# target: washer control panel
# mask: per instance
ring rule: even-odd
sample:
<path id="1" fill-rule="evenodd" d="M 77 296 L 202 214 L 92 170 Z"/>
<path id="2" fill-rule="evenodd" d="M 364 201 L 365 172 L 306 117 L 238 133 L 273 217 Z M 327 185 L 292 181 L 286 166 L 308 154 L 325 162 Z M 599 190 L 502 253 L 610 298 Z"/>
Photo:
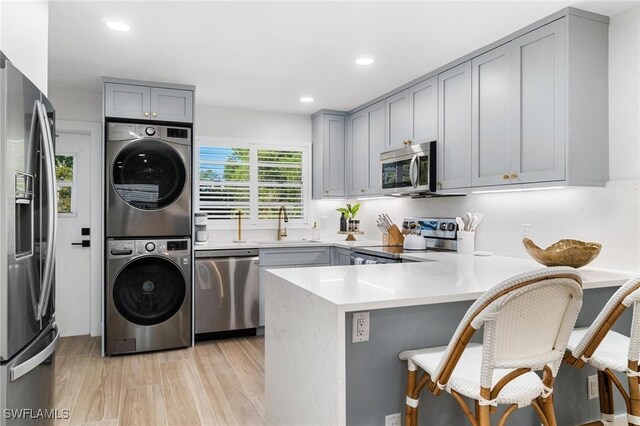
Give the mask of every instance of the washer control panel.
<path id="1" fill-rule="evenodd" d="M 190 256 L 190 239 L 177 239 L 175 240 L 109 240 L 107 243 L 107 252 L 109 258 L 119 258 L 123 257 L 150 254 L 162 254 L 174 256 Z"/>

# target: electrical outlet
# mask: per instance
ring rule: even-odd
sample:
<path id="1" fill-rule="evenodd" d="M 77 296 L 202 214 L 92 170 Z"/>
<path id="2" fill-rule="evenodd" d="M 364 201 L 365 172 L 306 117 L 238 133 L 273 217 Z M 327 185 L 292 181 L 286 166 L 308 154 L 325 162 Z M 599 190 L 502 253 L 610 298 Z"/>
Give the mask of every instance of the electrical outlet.
<path id="1" fill-rule="evenodd" d="M 399 413 L 393 413 L 395 414 L 386 415 L 385 418 L 385 426 L 401 426 L 401 414 Z"/>
<path id="2" fill-rule="evenodd" d="M 352 343 L 364 342 L 369 340 L 369 312 L 360 312 L 353 314 L 353 324 L 352 339 Z"/>
<path id="3" fill-rule="evenodd" d="M 595 399 L 598 398 L 598 382 L 597 375 L 592 375 L 587 377 L 587 396 L 589 400 Z"/>
<path id="4" fill-rule="evenodd" d="M 522 236 L 523 238 L 529 236 L 529 232 L 531 225 L 529 224 L 521 224 L 522 230 Z"/>

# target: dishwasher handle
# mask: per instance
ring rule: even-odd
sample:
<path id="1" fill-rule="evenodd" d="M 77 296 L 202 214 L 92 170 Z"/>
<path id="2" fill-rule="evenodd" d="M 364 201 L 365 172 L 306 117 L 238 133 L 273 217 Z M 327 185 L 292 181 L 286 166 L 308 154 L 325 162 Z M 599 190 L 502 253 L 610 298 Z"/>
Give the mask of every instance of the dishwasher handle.
<path id="1" fill-rule="evenodd" d="M 195 250 L 195 258 L 213 258 L 236 257 L 257 257 L 259 253 L 258 249 L 219 249 L 214 250 Z"/>

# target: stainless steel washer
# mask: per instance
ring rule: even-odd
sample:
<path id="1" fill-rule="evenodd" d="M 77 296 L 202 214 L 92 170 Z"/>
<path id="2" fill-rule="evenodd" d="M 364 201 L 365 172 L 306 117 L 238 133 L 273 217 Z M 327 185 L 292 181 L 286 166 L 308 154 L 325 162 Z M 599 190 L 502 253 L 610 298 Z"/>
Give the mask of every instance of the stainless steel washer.
<path id="1" fill-rule="evenodd" d="M 192 289 L 191 270 L 191 243 L 189 239 L 153 240 L 107 240 L 107 263 L 106 267 L 107 282 L 105 299 L 106 307 L 106 351 L 108 355 L 166 349 L 189 346 L 191 342 L 192 317 L 191 310 Z"/>
<path id="2" fill-rule="evenodd" d="M 144 237 L 152 237 L 187 236 L 191 234 L 191 158 L 192 134 L 189 127 L 159 126 L 148 124 L 108 123 L 106 142 L 106 207 L 106 236 L 131 238 Z"/>

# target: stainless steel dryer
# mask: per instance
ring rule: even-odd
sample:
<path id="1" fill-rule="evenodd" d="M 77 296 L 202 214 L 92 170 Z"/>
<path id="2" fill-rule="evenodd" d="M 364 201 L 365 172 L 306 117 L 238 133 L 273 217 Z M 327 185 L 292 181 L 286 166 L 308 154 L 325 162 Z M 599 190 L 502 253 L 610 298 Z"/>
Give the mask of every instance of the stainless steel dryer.
<path id="1" fill-rule="evenodd" d="M 107 124 L 106 137 L 106 198 L 106 236 L 120 238 L 187 236 L 191 234 L 191 166 L 192 136 L 191 129 L 187 127 L 163 126 L 111 122 Z"/>
<path id="2" fill-rule="evenodd" d="M 191 306 L 192 283 L 191 274 L 191 245 L 189 239 L 173 239 L 167 240 L 146 239 L 142 240 L 107 240 L 106 291 L 105 299 L 106 307 L 106 351 L 107 355 L 157 350 L 189 346 L 191 342 L 191 325 L 192 321 Z"/>

